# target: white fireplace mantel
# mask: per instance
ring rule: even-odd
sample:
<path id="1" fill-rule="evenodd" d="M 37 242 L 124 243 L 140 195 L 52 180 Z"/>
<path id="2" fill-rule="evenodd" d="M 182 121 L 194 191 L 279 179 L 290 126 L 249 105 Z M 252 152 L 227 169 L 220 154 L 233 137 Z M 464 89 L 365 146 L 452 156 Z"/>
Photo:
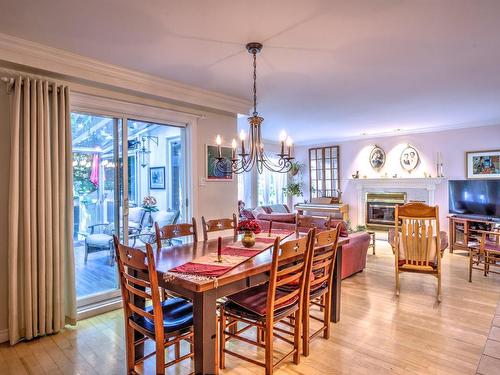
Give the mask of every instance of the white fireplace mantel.
<path id="1" fill-rule="evenodd" d="M 349 181 L 356 186 L 357 192 L 358 224 L 365 224 L 366 196 L 367 191 L 373 192 L 375 188 L 382 192 L 386 189 L 396 190 L 408 192 L 418 190 L 420 191 L 425 190 L 427 195 L 427 204 L 431 205 L 435 205 L 435 197 L 434 193 L 437 186 L 447 179 L 443 178 L 360 178 L 358 179 L 350 179 Z"/>

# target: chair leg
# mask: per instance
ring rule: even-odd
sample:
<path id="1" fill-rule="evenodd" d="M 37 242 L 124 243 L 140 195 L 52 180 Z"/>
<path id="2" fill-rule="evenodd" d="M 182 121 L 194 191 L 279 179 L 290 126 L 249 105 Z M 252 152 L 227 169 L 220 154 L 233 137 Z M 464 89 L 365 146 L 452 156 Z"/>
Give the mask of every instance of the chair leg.
<path id="1" fill-rule="evenodd" d="M 309 342 L 310 320 L 310 301 L 308 297 L 305 302 L 304 305 L 302 317 L 302 351 L 304 356 L 309 356 Z"/>
<path id="2" fill-rule="evenodd" d="M 84 264 L 87 264 L 88 255 L 89 251 L 88 250 L 88 246 L 86 243 L 85 248 L 85 253 L 84 260 Z"/>
<path id="3" fill-rule="evenodd" d="M 486 252 L 485 251 L 484 258 L 484 276 L 487 276 L 488 270 L 488 262 L 489 260 Z"/>
<path id="4" fill-rule="evenodd" d="M 329 302 L 331 299 L 331 291 L 329 290 L 325 295 L 326 305 L 325 303 L 324 321 L 324 325 L 323 338 L 325 339 L 329 339 L 330 335 L 330 331 L 331 323 L 330 325 L 331 313 L 331 305 Z"/>
<path id="5" fill-rule="evenodd" d="M 221 306 L 220 309 L 219 335 L 219 368 L 221 369 L 225 369 L 225 354 L 224 352 L 226 339 L 225 341 L 226 319 L 224 310 L 224 306 Z"/>
<path id="6" fill-rule="evenodd" d="M 469 282 L 472 282 L 472 276 L 473 258 L 473 251 L 471 250 L 469 250 L 469 267 L 468 271 L 469 275 Z"/>
<path id="7" fill-rule="evenodd" d="M 164 375 L 165 371 L 165 348 L 164 343 L 157 340 L 155 344 L 156 352 L 156 374 L 159 375 Z"/>
<path id="8" fill-rule="evenodd" d="M 265 343 L 265 370 L 266 375 L 272 375 L 274 370 L 273 361 L 273 325 L 271 324 L 266 324 Z"/>
<path id="9" fill-rule="evenodd" d="M 400 294 L 400 280 L 399 271 L 397 267 L 396 268 L 396 274 L 395 272 L 396 278 L 396 296 L 399 296 Z"/>
<path id="10" fill-rule="evenodd" d="M 440 302 L 442 301 L 441 284 L 441 274 L 439 273 L 437 277 L 438 281 L 438 283 L 437 298 L 438 302 Z"/>
<path id="11" fill-rule="evenodd" d="M 134 334 L 134 330 L 126 323 L 125 329 L 126 331 L 126 350 L 127 370 L 127 374 L 130 374 L 134 372 L 135 364 L 135 355 Z"/>
<path id="12" fill-rule="evenodd" d="M 301 345 L 302 324 L 301 309 L 299 309 L 299 310 L 295 312 L 294 317 L 295 317 L 294 338 L 294 347 L 295 351 L 294 355 L 293 362 L 298 365 L 300 362 L 300 343 Z M 308 340 L 308 336 L 309 334 L 307 331 L 306 339 Z M 271 358 L 272 360 L 272 355 Z"/>

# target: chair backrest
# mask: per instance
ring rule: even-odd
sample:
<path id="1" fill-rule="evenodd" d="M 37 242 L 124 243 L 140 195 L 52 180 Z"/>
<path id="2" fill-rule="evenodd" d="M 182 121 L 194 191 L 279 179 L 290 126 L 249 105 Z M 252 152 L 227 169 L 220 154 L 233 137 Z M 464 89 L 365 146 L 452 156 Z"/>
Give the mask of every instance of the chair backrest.
<path id="1" fill-rule="evenodd" d="M 226 218 L 206 220 L 204 216 L 202 216 L 202 224 L 204 241 L 208 241 L 208 233 L 232 229 L 236 237 L 237 233 L 237 218 L 234 212 L 232 218 Z"/>
<path id="2" fill-rule="evenodd" d="M 496 251 L 500 251 L 500 228 L 492 228 L 492 230 L 490 231 L 484 231 L 482 230 L 478 231 L 481 235 L 480 240 L 479 238 L 479 243 L 481 254 L 482 252 L 483 254 L 486 249 L 495 249 Z"/>
<path id="3" fill-rule="evenodd" d="M 338 223 L 336 228 L 317 233 L 312 240 L 313 246 L 311 253 L 311 257 L 306 274 L 305 296 L 309 296 L 310 291 L 325 285 L 327 288 L 331 288 L 338 244 L 340 229 L 340 223 Z"/>
<path id="4" fill-rule="evenodd" d="M 146 244 L 146 251 L 139 249 L 126 246 L 120 243 L 117 237 L 113 236 L 118 267 L 121 291 L 126 321 L 135 313 L 153 322 L 154 322 L 156 340 L 163 342 L 164 335 L 163 322 L 163 315 L 158 284 L 158 280 L 152 248 L 150 244 Z M 140 297 L 146 300 L 146 306 L 149 299 L 153 305 L 152 313 L 145 310 L 143 305 L 139 305 L 134 302 Z M 137 277 L 138 272 L 141 274 L 141 278 Z"/>
<path id="5" fill-rule="evenodd" d="M 315 233 L 315 229 L 311 229 L 306 236 L 300 238 L 287 241 L 280 245 L 280 238 L 275 239 L 270 275 L 266 309 L 267 313 L 266 323 L 272 327 L 273 317 L 273 312 L 277 309 L 283 307 L 292 302 L 298 302 L 302 306 L 303 293 L 306 280 L 305 273 L 312 249 L 312 239 Z M 277 298 L 277 289 L 285 285 L 294 285 L 297 287 L 291 288 L 280 288 L 280 294 Z"/>
<path id="6" fill-rule="evenodd" d="M 416 270 L 432 270 L 434 266 L 439 266 L 441 261 L 440 247 L 439 212 L 438 206 L 429 206 L 423 203 L 417 202 L 412 202 L 401 206 L 397 205 L 395 209 L 395 249 L 396 267 L 410 268 Z"/>
<path id="7" fill-rule="evenodd" d="M 197 235 L 197 225 L 194 216 L 192 219 L 192 223 L 183 223 L 166 225 L 162 227 L 159 226 L 158 222 L 155 222 L 155 231 L 156 235 L 157 249 L 161 249 L 162 245 L 162 240 L 168 240 L 181 237 L 188 236 L 193 236 L 193 241 L 195 244 L 198 240 Z"/>
<path id="8" fill-rule="evenodd" d="M 314 228 L 317 230 L 315 231 L 330 230 L 331 216 L 326 217 L 328 218 L 317 217 L 306 215 L 302 215 L 296 214 L 296 225 L 295 229 L 297 234 L 301 228 L 305 228 L 309 229 Z"/>

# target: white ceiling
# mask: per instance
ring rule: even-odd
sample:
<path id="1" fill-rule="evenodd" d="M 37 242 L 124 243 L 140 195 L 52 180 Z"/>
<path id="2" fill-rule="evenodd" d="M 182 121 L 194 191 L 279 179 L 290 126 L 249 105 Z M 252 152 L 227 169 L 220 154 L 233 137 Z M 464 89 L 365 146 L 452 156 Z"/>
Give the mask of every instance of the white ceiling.
<path id="1" fill-rule="evenodd" d="M 286 128 L 297 141 L 308 142 L 356 137 L 365 132 L 369 135 L 431 128 L 500 123 L 500 0 L 338 0 L 260 0 L 202 0 L 196 1 L 78 0 L 0 0 L 0 32 L 52 46 L 104 61 L 242 98 L 251 99 L 251 58 L 243 48 L 247 41 L 261 41 L 265 45 L 258 61 L 259 112 L 265 117 L 264 135 L 276 140 L 281 129 Z"/>

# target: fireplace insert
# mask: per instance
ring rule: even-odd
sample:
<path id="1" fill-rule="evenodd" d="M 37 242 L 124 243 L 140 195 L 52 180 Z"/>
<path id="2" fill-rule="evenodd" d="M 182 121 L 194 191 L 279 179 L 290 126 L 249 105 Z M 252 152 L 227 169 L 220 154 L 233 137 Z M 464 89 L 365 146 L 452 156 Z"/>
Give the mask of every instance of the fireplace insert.
<path id="1" fill-rule="evenodd" d="M 366 223 L 367 227 L 372 228 L 382 227 L 386 228 L 394 226 L 395 214 L 395 206 L 398 204 L 404 204 L 406 201 L 406 193 L 392 192 L 379 192 L 377 193 L 366 193 Z"/>

